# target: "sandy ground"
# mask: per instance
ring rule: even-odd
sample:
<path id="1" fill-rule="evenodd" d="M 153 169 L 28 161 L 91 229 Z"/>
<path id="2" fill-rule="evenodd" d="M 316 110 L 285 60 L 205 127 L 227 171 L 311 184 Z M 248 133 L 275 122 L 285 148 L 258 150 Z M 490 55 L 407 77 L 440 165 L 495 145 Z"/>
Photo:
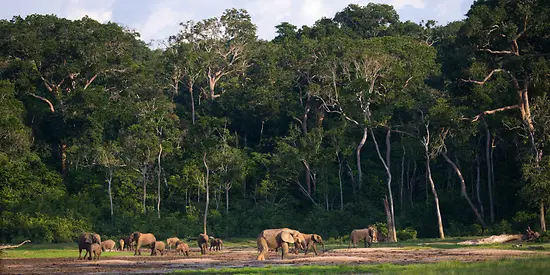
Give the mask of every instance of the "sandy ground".
<path id="1" fill-rule="evenodd" d="M 162 256 L 118 256 L 104 257 L 97 261 L 77 260 L 78 253 L 75 249 L 75 258 L 13 259 L 1 259 L 0 274 L 133 274 L 164 274 L 183 269 L 198 269 L 232 267 L 260 267 L 266 265 L 320 265 L 393 263 L 397 264 L 426 263 L 453 260 L 468 262 L 481 261 L 503 258 L 530 256 L 535 253 L 540 254 L 550 255 L 550 252 L 490 249 L 472 249 L 468 248 L 448 249 L 421 248 L 364 248 L 331 250 L 317 256 L 310 254 L 289 255 L 284 260 L 280 260 L 280 254 L 270 253 L 265 261 L 256 261 L 257 250 L 253 248 L 227 248 L 220 252 L 211 252 L 206 255 L 201 256 L 198 250 L 191 249 L 191 257 L 178 256 L 172 251 Z"/>

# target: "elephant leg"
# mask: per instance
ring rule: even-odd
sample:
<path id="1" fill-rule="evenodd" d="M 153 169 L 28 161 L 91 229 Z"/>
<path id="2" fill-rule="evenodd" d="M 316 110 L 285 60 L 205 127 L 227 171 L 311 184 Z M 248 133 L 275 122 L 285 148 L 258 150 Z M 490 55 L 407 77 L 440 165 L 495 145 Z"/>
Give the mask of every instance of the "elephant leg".
<path id="1" fill-rule="evenodd" d="M 265 255 L 268 251 L 269 247 L 268 248 L 267 242 L 265 239 L 261 238 L 258 243 L 258 249 L 260 253 L 257 258 L 257 260 L 265 260 Z"/>
<path id="2" fill-rule="evenodd" d="M 313 251 L 316 257 L 318 254 L 316 250 L 316 245 L 317 244 L 313 243 L 312 246 Z M 307 250 L 306 253 L 307 255 Z"/>
<path id="3" fill-rule="evenodd" d="M 284 255 L 287 254 L 288 254 L 288 243 L 284 242 L 281 245 L 282 250 L 281 259 L 282 260 L 284 259 Z"/>
<path id="4" fill-rule="evenodd" d="M 81 260 L 81 256 L 82 248 L 79 248 L 79 255 L 78 259 Z"/>
<path id="5" fill-rule="evenodd" d="M 84 257 L 85 259 L 87 254 L 88 256 L 88 260 L 92 260 L 92 252 L 91 248 L 87 249 L 86 248 L 86 253 Z"/>

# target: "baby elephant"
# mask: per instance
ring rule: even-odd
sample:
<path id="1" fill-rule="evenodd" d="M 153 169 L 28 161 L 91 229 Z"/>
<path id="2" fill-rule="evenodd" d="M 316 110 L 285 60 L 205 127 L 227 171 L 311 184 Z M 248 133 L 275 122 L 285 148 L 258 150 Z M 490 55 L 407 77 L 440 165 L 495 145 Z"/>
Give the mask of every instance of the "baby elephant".
<path id="1" fill-rule="evenodd" d="M 223 245 L 223 241 L 219 238 L 213 238 L 212 237 L 211 242 L 210 250 L 214 249 L 214 251 L 221 251 Z"/>
<path id="2" fill-rule="evenodd" d="M 179 255 L 184 255 L 188 257 L 189 257 L 189 252 L 190 250 L 188 244 L 185 243 L 181 241 L 178 241 L 176 244 L 176 254 Z"/>
<path id="3" fill-rule="evenodd" d="M 99 260 L 100 256 L 102 252 L 102 248 L 99 244 L 95 243 L 93 245 L 92 243 L 92 248 L 93 260 Z"/>
<path id="4" fill-rule="evenodd" d="M 161 256 L 164 255 L 165 247 L 165 243 L 161 241 L 156 241 L 152 246 L 151 256 L 155 255 L 159 255 L 156 253 L 160 253 Z"/>
<path id="5" fill-rule="evenodd" d="M 167 240 L 167 244 L 170 250 L 172 249 L 172 246 L 176 246 L 177 244 L 180 240 L 176 237 L 171 237 L 173 238 L 168 238 Z"/>
<path id="6" fill-rule="evenodd" d="M 107 250 L 111 251 L 113 250 L 115 246 L 115 242 L 113 240 L 109 239 L 110 240 L 106 240 L 102 242 L 101 241 L 101 245 L 102 251 L 106 251 Z"/>

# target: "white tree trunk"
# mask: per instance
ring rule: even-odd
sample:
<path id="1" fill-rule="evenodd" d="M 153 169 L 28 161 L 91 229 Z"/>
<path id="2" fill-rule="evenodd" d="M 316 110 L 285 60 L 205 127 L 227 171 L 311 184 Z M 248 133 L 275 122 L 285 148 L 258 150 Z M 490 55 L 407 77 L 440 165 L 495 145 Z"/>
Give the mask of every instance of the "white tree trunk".
<path id="1" fill-rule="evenodd" d="M 107 178 L 108 184 L 108 191 L 110 203 L 110 210 L 111 218 L 112 218 L 114 214 L 113 207 L 112 188 L 112 169 L 110 166 L 108 169 L 108 180 Z"/>
<path id="2" fill-rule="evenodd" d="M 203 232 L 206 236 L 207 234 L 207 219 L 209 204 L 209 171 L 210 173 L 206 160 L 206 153 L 205 151 L 203 157 L 203 161 L 206 171 L 205 183 L 206 191 L 206 200 L 204 216 L 203 223 Z"/>
<path id="3" fill-rule="evenodd" d="M 360 191 L 362 187 L 362 177 L 361 158 L 361 151 L 367 139 L 368 135 L 368 128 L 366 127 L 364 127 L 363 131 L 363 135 L 361 140 L 357 147 L 356 153 L 356 157 L 358 174 L 358 187 Z"/>
<path id="4" fill-rule="evenodd" d="M 431 174 L 430 164 L 429 157 L 428 153 L 426 153 L 427 160 L 426 161 L 428 178 L 431 186 L 432 192 L 434 196 L 435 206 L 436 204 L 436 210 L 438 222 L 438 226 L 439 234 L 441 239 L 445 239 L 445 238 L 442 221 L 440 209 L 438 195 Z"/>
<path id="5" fill-rule="evenodd" d="M 161 195 L 161 168 L 161 159 L 163 148 L 161 143 L 159 143 L 158 165 L 157 178 L 157 216 L 160 220 L 160 213 Z"/>
<path id="6" fill-rule="evenodd" d="M 397 240 L 395 226 L 395 221 L 392 191 L 391 187 L 392 175 L 390 169 L 390 157 L 391 143 L 390 145 L 391 130 L 392 129 L 388 128 L 386 136 L 386 144 L 387 148 L 386 155 L 386 161 L 382 156 L 375 136 L 372 127 L 371 129 L 371 133 L 373 140 L 375 144 L 375 148 L 380 159 L 386 171 L 388 179 L 387 180 L 387 184 L 389 196 L 389 210 L 390 218 L 392 222 L 387 224 L 388 228 L 388 235 L 390 242 L 396 242 Z"/>

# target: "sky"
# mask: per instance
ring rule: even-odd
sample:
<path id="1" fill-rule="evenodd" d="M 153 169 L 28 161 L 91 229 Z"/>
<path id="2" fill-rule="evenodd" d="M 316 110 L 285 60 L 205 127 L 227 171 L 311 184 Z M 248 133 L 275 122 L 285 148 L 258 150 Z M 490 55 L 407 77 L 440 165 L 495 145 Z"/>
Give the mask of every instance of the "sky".
<path id="1" fill-rule="evenodd" d="M 402 21 L 410 20 L 417 23 L 421 20 L 434 20 L 441 24 L 463 19 L 474 0 L 325 0 L 0 0 L 0 19 L 10 19 L 16 15 L 24 17 L 30 14 L 51 14 L 70 19 L 79 19 L 86 15 L 100 22 L 115 22 L 139 32 L 143 41 L 161 40 L 178 33 L 179 29 L 179 23 L 190 20 L 199 21 L 203 19 L 221 16 L 224 10 L 230 8 L 242 8 L 248 11 L 258 29 L 257 34 L 260 38 L 270 40 L 275 36 L 275 26 L 283 22 L 288 22 L 299 27 L 312 24 L 323 17 L 331 18 L 351 3 L 362 5 L 366 5 L 370 2 L 390 4 L 394 6 Z"/>

